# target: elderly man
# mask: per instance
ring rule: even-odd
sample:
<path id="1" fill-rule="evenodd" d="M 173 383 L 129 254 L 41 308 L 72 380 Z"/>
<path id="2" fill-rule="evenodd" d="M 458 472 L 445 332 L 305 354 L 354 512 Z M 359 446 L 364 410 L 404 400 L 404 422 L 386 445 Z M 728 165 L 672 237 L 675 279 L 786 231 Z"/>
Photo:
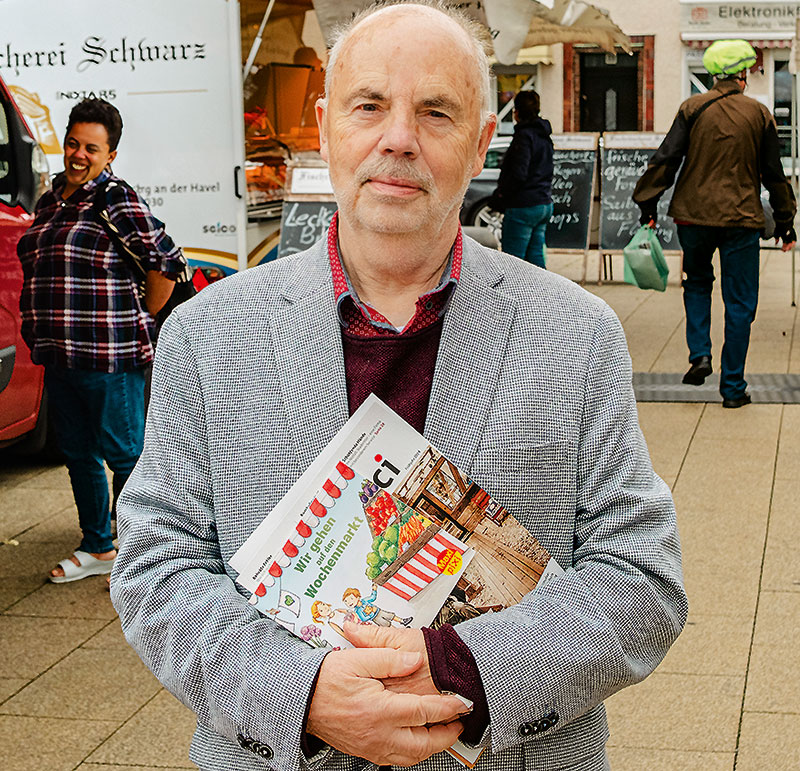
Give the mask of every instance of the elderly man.
<path id="1" fill-rule="evenodd" d="M 326 98 L 317 105 L 321 140 L 340 210 L 326 238 L 308 251 L 218 283 L 172 314 L 159 343 L 144 453 L 123 495 L 120 513 L 122 545 L 112 579 L 112 595 L 128 639 L 167 688 L 199 715 L 190 758 L 203 769 L 364 769 L 379 764 L 455 770 L 462 766 L 444 750 L 457 738 L 485 747 L 478 768 L 606 769 L 604 698 L 652 672 L 682 627 L 686 613 L 674 509 L 668 489 L 654 473 L 637 422 L 629 359 L 620 323 L 604 303 L 563 278 L 479 245 L 460 234 L 457 214 L 468 180 L 480 171 L 496 119 L 488 110 L 489 79 L 486 57 L 471 25 L 457 14 L 421 4 L 376 7 L 356 19 L 330 52 Z M 567 572 L 508 609 L 436 631 L 344 625 L 355 649 L 328 652 L 307 646 L 269 618 L 261 618 L 236 589 L 230 557 L 369 393 L 375 392 L 498 499 L 543 542 Z M 448 692 L 457 692 L 473 703 L 471 710 Z"/>

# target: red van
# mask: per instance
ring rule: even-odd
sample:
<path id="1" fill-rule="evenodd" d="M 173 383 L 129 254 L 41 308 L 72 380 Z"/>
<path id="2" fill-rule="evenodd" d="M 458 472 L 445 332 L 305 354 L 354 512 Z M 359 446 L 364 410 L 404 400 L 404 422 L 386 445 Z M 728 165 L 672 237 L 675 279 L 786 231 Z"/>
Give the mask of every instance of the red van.
<path id="1" fill-rule="evenodd" d="M 44 448 L 47 437 L 46 397 L 43 390 L 43 368 L 32 363 L 29 350 L 20 335 L 21 320 L 19 302 L 22 283 L 22 269 L 16 253 L 17 242 L 32 222 L 35 203 L 50 184 L 46 159 L 1 78 L 0 80 L 0 448 L 21 441 L 20 450 L 34 452 Z"/>

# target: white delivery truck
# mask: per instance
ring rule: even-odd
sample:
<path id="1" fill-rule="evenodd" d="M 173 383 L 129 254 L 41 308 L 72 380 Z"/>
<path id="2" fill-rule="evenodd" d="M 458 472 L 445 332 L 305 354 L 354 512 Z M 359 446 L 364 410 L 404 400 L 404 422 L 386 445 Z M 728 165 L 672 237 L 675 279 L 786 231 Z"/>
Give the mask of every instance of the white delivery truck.
<path id="1" fill-rule="evenodd" d="M 220 267 L 225 274 L 246 267 L 246 204 L 239 3 L 233 0 L 113 0 L 0 0 L 0 73 L 45 152 L 52 171 L 63 170 L 62 143 L 69 110 L 84 97 L 100 97 L 112 102 L 120 111 L 125 125 L 114 171 L 139 191 L 194 265 Z"/>

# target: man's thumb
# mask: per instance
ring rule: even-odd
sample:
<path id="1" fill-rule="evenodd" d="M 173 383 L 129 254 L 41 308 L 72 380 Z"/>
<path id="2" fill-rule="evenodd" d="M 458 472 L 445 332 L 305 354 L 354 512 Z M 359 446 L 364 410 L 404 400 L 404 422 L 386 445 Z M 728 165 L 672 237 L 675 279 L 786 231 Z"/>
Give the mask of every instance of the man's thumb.
<path id="1" fill-rule="evenodd" d="M 388 648 L 366 648 L 358 651 L 358 660 L 362 671 L 355 673 L 361 676 L 365 676 L 375 679 L 397 678 L 407 676 L 418 670 L 422 662 L 422 654 L 415 652 L 402 652 Z"/>
<path id="2" fill-rule="evenodd" d="M 390 628 L 380 627 L 373 624 L 360 624 L 350 621 L 346 621 L 343 629 L 345 636 L 351 644 L 358 648 L 400 648 L 399 642 L 395 642 L 395 636 Z"/>

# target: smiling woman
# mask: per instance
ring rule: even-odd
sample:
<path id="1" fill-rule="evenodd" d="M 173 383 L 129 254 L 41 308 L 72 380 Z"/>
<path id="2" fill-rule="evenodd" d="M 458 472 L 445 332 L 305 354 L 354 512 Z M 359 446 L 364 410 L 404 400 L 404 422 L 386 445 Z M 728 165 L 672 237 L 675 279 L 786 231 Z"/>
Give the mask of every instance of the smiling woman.
<path id="1" fill-rule="evenodd" d="M 59 445 L 69 470 L 83 537 L 77 551 L 50 572 L 50 580 L 58 584 L 110 572 L 116 553 L 112 539 L 108 484 L 104 464 L 114 472 L 114 493 L 119 493 L 142 449 L 146 374 L 153 356 L 153 314 L 166 302 L 178 277 L 186 273 L 186 260 L 136 192 L 111 173 L 110 164 L 116 157 L 123 122 L 116 108 L 104 100 L 90 99 L 80 103 L 71 111 L 64 142 L 64 172 L 55 178 L 52 190 L 43 195 L 36 207 L 34 223 L 19 241 L 18 252 L 25 273 L 21 301 L 23 337 L 32 351 L 32 361 L 45 366 L 45 381 Z M 136 276 L 104 226 L 100 212 L 108 216 L 108 226 L 136 259 L 146 277 L 147 293 L 140 297 Z"/>
<path id="2" fill-rule="evenodd" d="M 83 184 L 96 178 L 116 158 L 116 143 L 119 139 L 118 133 L 112 150 L 112 140 L 106 127 L 99 123 L 80 122 L 73 125 L 68 129 L 64 144 L 64 159 L 66 183 L 63 194 L 66 199 Z"/>

